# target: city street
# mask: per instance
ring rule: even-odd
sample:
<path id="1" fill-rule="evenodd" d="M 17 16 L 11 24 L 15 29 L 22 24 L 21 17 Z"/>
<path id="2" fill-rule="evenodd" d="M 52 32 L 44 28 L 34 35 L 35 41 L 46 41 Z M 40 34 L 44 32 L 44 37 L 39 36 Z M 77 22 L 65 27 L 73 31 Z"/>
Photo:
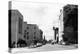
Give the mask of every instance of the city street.
<path id="1" fill-rule="evenodd" d="M 12 53 L 20 53 L 18 54 L 22 53 L 26 52 L 24 53 L 31 52 L 36 52 L 45 51 L 49 51 L 62 50 L 66 50 L 73 49 L 77 49 L 76 46 L 78 45 L 68 45 L 64 46 L 66 45 L 62 45 L 54 44 L 56 45 L 47 44 L 40 47 L 34 48 L 26 48 L 28 47 L 22 48 L 16 48 L 12 49 Z"/>
<path id="2" fill-rule="evenodd" d="M 42 2 L 38 4 L 39 3 L 33 2 L 34 3 L 22 2 L 14 2 L 10 1 L 9 4 L 10 2 L 9 15 L 9 41 L 8 46 L 9 44 L 9 52 L 16 53 L 20 53 L 18 54 L 22 53 L 33 52 L 50 51 L 63 50 L 67 50 L 76 49 L 78 48 L 77 43 L 78 45 L 78 5 L 68 4 L 56 4 L 58 3 L 51 4 L 53 3 L 49 4 L 48 4 L 44 2 L 42 4 Z M 11 8 L 11 4 L 12 6 L 14 8 Z"/>

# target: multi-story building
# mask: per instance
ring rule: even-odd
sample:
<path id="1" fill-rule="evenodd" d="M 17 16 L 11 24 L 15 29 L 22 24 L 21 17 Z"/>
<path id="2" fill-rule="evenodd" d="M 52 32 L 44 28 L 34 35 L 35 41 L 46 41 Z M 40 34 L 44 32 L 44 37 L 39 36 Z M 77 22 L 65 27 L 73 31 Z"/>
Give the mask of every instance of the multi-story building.
<path id="1" fill-rule="evenodd" d="M 23 34 L 23 17 L 21 13 L 17 10 L 9 10 L 9 46 L 10 48 L 17 47 L 17 45 L 18 39 L 22 38 Z"/>
<path id="2" fill-rule="evenodd" d="M 78 43 L 78 6 L 76 5 L 68 5 L 64 6 L 61 12 L 60 19 L 59 24 L 60 22 L 59 33 L 59 39 L 65 41 L 63 42 L 74 43 Z M 61 34 L 63 35 L 60 35 Z"/>
<path id="3" fill-rule="evenodd" d="M 59 39 L 59 28 L 55 27 L 53 27 L 54 33 L 54 42 L 57 43 L 58 43 Z"/>
<path id="4" fill-rule="evenodd" d="M 78 5 L 67 5 L 63 7 L 63 12 L 64 26 L 64 34 L 63 38 L 65 42 L 68 41 L 66 42 L 74 43 L 78 43 Z"/>
<path id="5" fill-rule="evenodd" d="M 33 43 L 34 39 L 35 40 L 37 41 L 42 40 L 42 32 L 38 27 L 37 25 L 33 24 L 27 24 L 25 21 L 24 23 L 24 39 L 25 39 L 28 46 L 32 43 Z"/>

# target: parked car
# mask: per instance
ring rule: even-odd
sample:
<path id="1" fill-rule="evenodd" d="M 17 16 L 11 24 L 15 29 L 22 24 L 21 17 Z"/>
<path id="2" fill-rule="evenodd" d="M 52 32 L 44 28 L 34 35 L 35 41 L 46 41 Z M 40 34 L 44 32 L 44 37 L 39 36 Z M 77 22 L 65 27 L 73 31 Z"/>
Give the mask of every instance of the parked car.
<path id="1" fill-rule="evenodd" d="M 26 47 L 27 45 L 26 41 L 21 39 L 19 39 L 17 43 L 18 47 Z"/>
<path id="2" fill-rule="evenodd" d="M 34 48 L 34 43 L 31 43 L 29 47 L 30 48 Z"/>
<path id="3" fill-rule="evenodd" d="M 57 42 L 56 41 L 52 41 L 51 44 L 56 44 Z"/>
<path id="4" fill-rule="evenodd" d="M 42 45 L 42 43 L 37 43 L 37 45 Z"/>
<path id="5" fill-rule="evenodd" d="M 37 47 L 43 46 L 42 45 L 42 43 L 37 43 Z"/>
<path id="6" fill-rule="evenodd" d="M 65 42 L 61 40 L 59 43 L 61 45 L 65 45 L 66 43 Z"/>

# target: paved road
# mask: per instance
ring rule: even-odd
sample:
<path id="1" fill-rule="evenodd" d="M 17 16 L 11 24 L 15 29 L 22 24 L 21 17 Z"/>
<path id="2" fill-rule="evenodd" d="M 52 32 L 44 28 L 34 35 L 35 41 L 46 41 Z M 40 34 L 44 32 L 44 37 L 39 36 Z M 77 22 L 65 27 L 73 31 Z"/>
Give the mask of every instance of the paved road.
<path id="1" fill-rule="evenodd" d="M 34 52 L 45 51 L 49 51 L 62 50 L 75 49 L 77 49 L 75 45 L 66 46 L 62 45 L 54 44 L 56 45 L 47 44 L 40 47 L 34 48 L 26 48 L 28 47 L 22 48 L 18 48 L 12 49 L 12 53 L 16 53 L 21 52 L 19 54 L 23 52 Z"/>

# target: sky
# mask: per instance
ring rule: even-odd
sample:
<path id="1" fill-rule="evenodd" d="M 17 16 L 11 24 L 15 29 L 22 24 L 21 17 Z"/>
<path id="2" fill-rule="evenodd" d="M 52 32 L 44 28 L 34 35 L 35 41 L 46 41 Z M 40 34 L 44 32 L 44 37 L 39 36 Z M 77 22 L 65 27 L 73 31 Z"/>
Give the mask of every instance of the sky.
<path id="1" fill-rule="evenodd" d="M 60 13 L 60 8 L 61 10 L 64 5 L 65 4 L 59 4 L 61 3 L 57 4 L 59 3 L 46 3 L 32 2 L 19 2 L 15 1 L 17 2 L 12 2 L 12 9 L 16 9 L 20 11 L 23 16 L 24 20 L 25 21 L 29 24 L 36 24 L 40 27 L 39 28 L 43 30 L 43 35 L 45 35 L 45 37 L 47 40 L 52 39 L 54 40 L 54 33 L 53 26 L 58 27 L 58 21 Z"/>

